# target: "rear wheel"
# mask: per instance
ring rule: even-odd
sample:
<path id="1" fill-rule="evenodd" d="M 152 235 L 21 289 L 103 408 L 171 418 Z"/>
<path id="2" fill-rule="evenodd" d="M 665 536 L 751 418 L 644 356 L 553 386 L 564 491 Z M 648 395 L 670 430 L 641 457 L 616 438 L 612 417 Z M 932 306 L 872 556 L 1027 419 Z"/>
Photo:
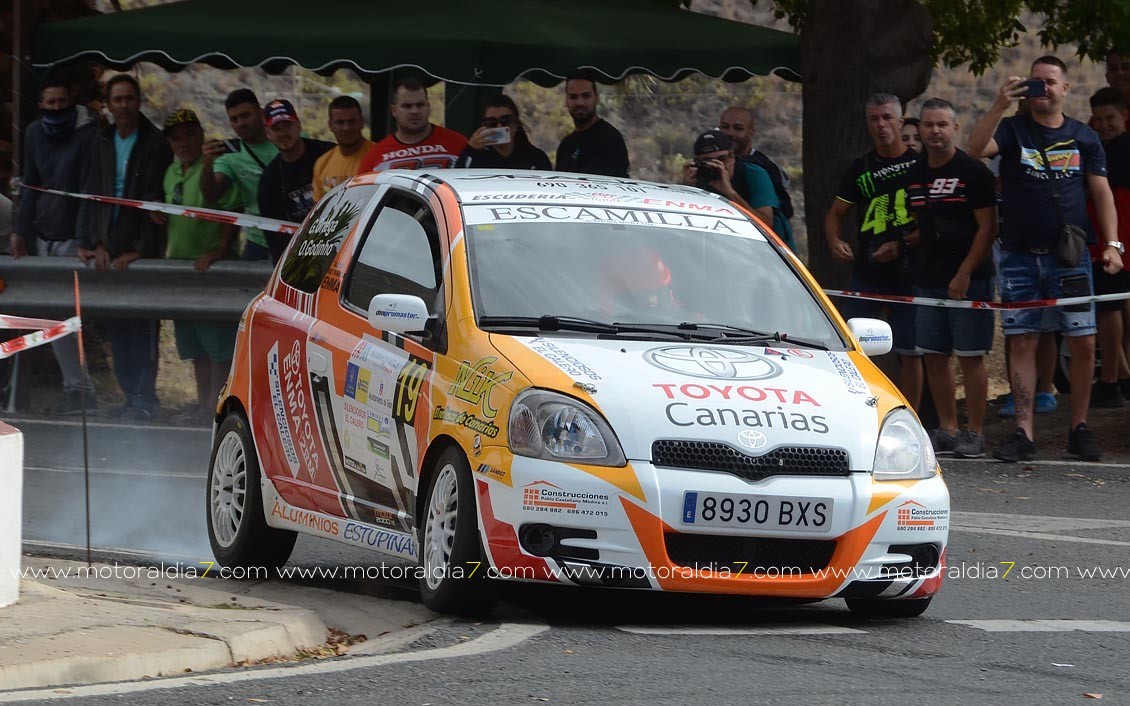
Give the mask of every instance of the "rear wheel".
<path id="1" fill-rule="evenodd" d="M 870 619 L 902 619 L 918 617 L 926 611 L 932 601 L 932 597 L 925 598 L 893 600 L 891 599 L 871 599 L 851 598 L 845 599 L 849 610 L 858 617 Z"/>
<path id="2" fill-rule="evenodd" d="M 495 603 L 485 576 L 487 568 L 481 549 L 476 517 L 475 491 L 469 466 L 461 453 L 456 448 L 448 448 L 439 458 L 430 476 L 429 488 L 422 517 L 421 560 L 423 572 L 419 582 L 422 601 L 429 608 L 438 612 L 472 615 L 488 613 Z"/>
<path id="3" fill-rule="evenodd" d="M 263 568 L 270 572 L 285 564 L 291 553 L 297 537 L 296 532 L 271 528 L 266 524 L 260 483 L 260 468 L 246 417 L 240 411 L 232 411 L 225 417 L 216 434 L 208 476 L 207 521 L 209 539 L 214 556 L 222 566 L 243 569 Z"/>

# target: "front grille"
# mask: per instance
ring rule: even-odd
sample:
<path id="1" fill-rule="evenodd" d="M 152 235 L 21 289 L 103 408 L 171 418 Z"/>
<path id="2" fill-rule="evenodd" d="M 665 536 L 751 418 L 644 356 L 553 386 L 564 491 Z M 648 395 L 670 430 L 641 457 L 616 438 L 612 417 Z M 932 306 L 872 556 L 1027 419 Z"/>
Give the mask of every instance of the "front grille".
<path id="1" fill-rule="evenodd" d="M 780 447 L 760 456 L 751 456 L 728 444 L 717 442 L 674 440 L 656 440 L 652 446 L 653 462 L 656 466 L 689 469 L 728 472 L 751 481 L 757 481 L 776 475 L 848 476 L 850 472 L 847 452 L 842 449 L 813 447 Z"/>
<path id="2" fill-rule="evenodd" d="M 826 568 L 836 548 L 836 540 L 793 539 L 668 533 L 664 537 L 669 560 L 680 566 L 703 569 L 720 570 L 727 569 L 734 573 L 752 574 L 758 572 L 773 572 L 773 575 L 788 576 L 807 574 Z"/>

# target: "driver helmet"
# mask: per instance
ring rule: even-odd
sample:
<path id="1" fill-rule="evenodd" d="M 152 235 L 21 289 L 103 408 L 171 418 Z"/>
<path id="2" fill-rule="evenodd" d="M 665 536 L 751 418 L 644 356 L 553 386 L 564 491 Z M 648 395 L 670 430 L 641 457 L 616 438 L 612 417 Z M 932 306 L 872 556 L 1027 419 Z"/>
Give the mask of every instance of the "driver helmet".
<path id="1" fill-rule="evenodd" d="M 604 278 L 611 301 L 617 309 L 623 308 L 629 311 L 638 312 L 649 309 L 668 308 L 675 303 L 671 271 L 658 253 L 650 247 L 640 244 L 631 244 L 617 249 L 604 266 Z"/>

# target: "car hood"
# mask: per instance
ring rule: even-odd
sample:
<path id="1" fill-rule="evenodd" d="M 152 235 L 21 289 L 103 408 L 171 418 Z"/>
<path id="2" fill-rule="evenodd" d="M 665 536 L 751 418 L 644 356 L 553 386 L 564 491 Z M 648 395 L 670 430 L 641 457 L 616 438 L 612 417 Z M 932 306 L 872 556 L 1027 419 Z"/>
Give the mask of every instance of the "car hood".
<path id="1" fill-rule="evenodd" d="M 847 450 L 853 471 L 872 467 L 879 424 L 879 413 L 873 391 L 847 353 L 770 347 L 730 346 L 697 343 L 603 340 L 562 337 L 518 337 L 492 335 L 492 343 L 538 387 L 555 387 L 562 381 L 562 391 L 591 400 L 610 423 L 629 459 L 651 460 L 653 442 L 661 439 L 718 441 L 757 456 L 782 446 L 831 447 Z M 555 381 L 545 380 L 545 362 L 552 364 Z M 558 372 L 573 382 L 555 377 Z"/>

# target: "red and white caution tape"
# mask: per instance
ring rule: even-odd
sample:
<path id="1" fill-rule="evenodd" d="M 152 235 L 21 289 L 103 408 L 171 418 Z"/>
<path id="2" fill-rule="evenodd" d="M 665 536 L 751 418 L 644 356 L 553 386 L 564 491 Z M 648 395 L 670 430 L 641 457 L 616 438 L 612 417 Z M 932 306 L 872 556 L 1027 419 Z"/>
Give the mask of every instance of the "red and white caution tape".
<path id="1" fill-rule="evenodd" d="M 31 333 L 6 341 L 0 342 L 0 359 L 8 358 L 19 352 L 45 344 L 81 330 L 81 319 L 77 316 L 61 321 L 38 319 L 0 315 L 0 329 L 37 329 Z"/>
<path id="2" fill-rule="evenodd" d="M 231 224 L 243 227 L 256 227 L 263 230 L 288 234 L 296 233 L 301 224 L 267 218 L 241 213 L 155 202 L 144 201 L 107 196 L 75 193 L 23 184 L 21 188 L 26 188 L 41 192 L 115 205 L 136 208 L 173 215 Z"/>
<path id="3" fill-rule="evenodd" d="M 1051 299 L 1034 300 L 1021 302 L 999 302 L 955 300 L 915 296 L 876 294 L 853 291 L 825 289 L 824 293 L 834 297 L 861 299 L 894 303 L 901 303 L 948 308 L 997 310 L 1010 310 L 1058 307 L 1097 302 L 1125 300 L 1130 299 L 1130 292 L 1110 294 Z"/>

